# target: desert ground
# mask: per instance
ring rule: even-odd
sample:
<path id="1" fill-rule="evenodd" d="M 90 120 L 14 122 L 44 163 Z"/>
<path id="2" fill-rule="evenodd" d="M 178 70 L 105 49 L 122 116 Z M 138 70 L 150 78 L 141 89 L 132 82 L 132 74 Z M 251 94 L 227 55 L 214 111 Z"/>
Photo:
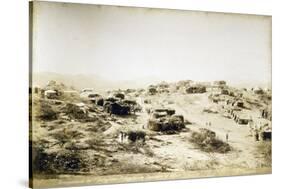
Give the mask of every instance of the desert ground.
<path id="1" fill-rule="evenodd" d="M 92 88 L 79 90 L 56 81 L 52 81 L 44 86 L 32 86 L 30 93 L 30 144 L 33 187 L 66 185 L 68 184 L 107 183 L 103 178 L 112 178 L 108 183 L 113 183 L 125 181 L 144 181 L 174 178 L 186 178 L 271 173 L 271 90 L 259 88 L 237 88 L 229 86 L 223 81 L 203 83 L 188 80 L 171 83 L 165 82 L 157 83 L 144 88 L 109 90 L 101 92 Z M 184 176 L 170 176 L 174 173 Z M 121 177 L 126 174 L 126 178 Z"/>

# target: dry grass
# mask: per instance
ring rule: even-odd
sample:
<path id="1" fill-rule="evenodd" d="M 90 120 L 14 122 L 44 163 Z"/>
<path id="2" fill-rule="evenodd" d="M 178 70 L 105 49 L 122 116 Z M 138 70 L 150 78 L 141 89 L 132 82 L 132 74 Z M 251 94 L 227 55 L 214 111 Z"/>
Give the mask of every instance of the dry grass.
<path id="1" fill-rule="evenodd" d="M 60 146 L 64 146 L 63 145 L 70 142 L 74 139 L 78 139 L 83 138 L 83 133 L 80 132 L 75 130 L 58 130 L 57 132 L 53 133 L 50 134 L 51 137 L 55 139 Z"/>
<path id="2" fill-rule="evenodd" d="M 270 141 L 265 141 L 263 142 L 259 144 L 258 144 L 257 148 L 257 152 L 261 154 L 262 156 L 263 161 L 261 166 L 264 167 L 271 167 L 272 165 L 272 142 Z"/>
<path id="3" fill-rule="evenodd" d="M 92 134 L 91 138 L 86 140 L 85 143 L 92 149 L 96 149 L 97 146 L 102 146 L 104 142 L 104 141 L 103 137 L 97 134 Z"/>
<path id="4" fill-rule="evenodd" d="M 191 163 L 186 163 L 184 166 L 184 170 L 187 171 L 192 171 L 205 170 L 209 170 L 216 169 L 219 165 L 219 161 L 214 158 L 211 158 L 213 159 L 203 161 L 201 160 L 197 160 Z"/>
<path id="5" fill-rule="evenodd" d="M 148 173 L 163 172 L 163 169 L 158 165 L 152 166 L 154 165 L 143 165 L 130 163 L 124 162 L 119 162 L 112 166 L 110 170 L 107 170 L 107 171 L 103 173 L 103 175 L 107 175 L 122 174 L 127 174 L 144 173 Z"/>

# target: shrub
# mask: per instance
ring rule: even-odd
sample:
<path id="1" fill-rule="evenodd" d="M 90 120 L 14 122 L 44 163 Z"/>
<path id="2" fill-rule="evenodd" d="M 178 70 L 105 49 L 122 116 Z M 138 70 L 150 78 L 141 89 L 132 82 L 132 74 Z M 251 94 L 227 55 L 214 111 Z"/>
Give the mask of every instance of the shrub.
<path id="1" fill-rule="evenodd" d="M 58 115 L 57 117 L 57 111 L 56 113 L 54 109 L 53 109 L 51 105 L 47 104 L 47 102 L 46 102 L 40 101 L 42 102 L 37 102 L 39 103 L 34 110 L 35 110 L 36 116 L 36 118 L 43 120 L 47 120 L 49 121 L 57 119 Z"/>
<path id="2" fill-rule="evenodd" d="M 73 93 L 74 94 L 69 94 L 63 93 L 60 97 L 59 99 L 64 101 L 67 102 L 80 102 L 81 100 L 81 99 L 78 93 L 77 94 Z"/>
<path id="3" fill-rule="evenodd" d="M 143 131 L 130 131 L 126 134 L 128 134 L 128 138 L 130 141 L 135 142 L 138 140 L 145 140 L 146 133 Z"/>
<path id="4" fill-rule="evenodd" d="M 63 108 L 63 112 L 69 115 L 69 117 L 71 117 L 73 119 L 87 119 L 88 117 L 88 113 L 78 106 L 74 104 L 68 103 L 70 104 L 65 104 L 67 105 Z"/>
<path id="5" fill-rule="evenodd" d="M 87 157 L 83 155 L 78 151 L 70 150 L 64 150 L 57 152 L 47 153 L 42 147 L 36 146 L 32 148 L 32 156 L 34 157 L 32 163 L 32 169 L 35 173 L 48 174 L 56 174 L 75 173 L 81 171 L 85 172 L 89 170 L 88 167 L 88 157 Z"/>
<path id="6" fill-rule="evenodd" d="M 69 142 L 74 139 L 79 139 L 83 137 L 84 136 L 83 133 L 80 132 L 75 130 L 69 130 L 63 129 L 65 130 L 60 130 L 57 132 L 50 134 L 50 136 L 54 138 L 56 141 L 57 139 L 57 144 L 58 144 L 62 146 L 66 143 Z"/>
<path id="7" fill-rule="evenodd" d="M 74 173 L 80 171 L 87 171 L 88 163 L 88 158 L 83 156 L 79 151 L 67 150 L 63 150 L 58 153 L 54 159 L 54 168 L 57 173 Z"/>
<path id="8" fill-rule="evenodd" d="M 271 167 L 272 165 L 272 145 L 271 141 L 263 141 L 265 142 L 261 142 L 257 147 L 257 151 L 262 155 L 262 161 L 263 161 L 261 166 L 264 167 Z"/>
<path id="9" fill-rule="evenodd" d="M 34 171 L 36 173 L 54 173 L 53 165 L 52 162 L 54 161 L 55 155 L 46 153 L 42 147 L 35 146 L 37 147 L 32 147 L 32 171 Z"/>
<path id="10" fill-rule="evenodd" d="M 104 140 L 100 135 L 96 134 L 92 134 L 91 138 L 86 140 L 85 142 L 88 146 L 89 145 L 90 148 L 95 149 L 95 148 L 103 145 L 104 141 Z"/>
<path id="11" fill-rule="evenodd" d="M 193 132 L 191 135 L 191 139 L 190 137 L 189 141 L 197 145 L 202 151 L 209 152 L 226 153 L 231 150 L 231 148 L 229 144 L 224 142 L 216 137 L 215 134 L 216 133 L 212 131 L 207 129 L 204 129 L 199 132 Z"/>

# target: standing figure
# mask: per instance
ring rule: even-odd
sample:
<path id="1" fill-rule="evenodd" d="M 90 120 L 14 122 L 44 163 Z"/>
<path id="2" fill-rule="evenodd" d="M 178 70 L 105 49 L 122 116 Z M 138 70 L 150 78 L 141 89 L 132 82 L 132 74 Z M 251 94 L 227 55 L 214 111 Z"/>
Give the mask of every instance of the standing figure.
<path id="1" fill-rule="evenodd" d="M 255 133 L 255 137 L 256 141 L 259 141 L 259 134 L 257 130 Z"/>
<path id="2" fill-rule="evenodd" d="M 123 137 L 123 133 L 122 130 L 119 134 L 119 140 L 122 144 L 123 142 L 124 135 Z"/>
<path id="3" fill-rule="evenodd" d="M 227 134 L 226 132 L 226 142 L 228 142 L 229 136 L 228 132 Z"/>

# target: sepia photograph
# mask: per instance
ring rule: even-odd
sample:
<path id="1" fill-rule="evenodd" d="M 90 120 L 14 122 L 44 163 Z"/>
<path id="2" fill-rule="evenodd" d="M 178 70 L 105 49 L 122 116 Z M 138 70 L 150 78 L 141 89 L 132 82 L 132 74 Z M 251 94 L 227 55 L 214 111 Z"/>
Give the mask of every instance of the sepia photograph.
<path id="1" fill-rule="evenodd" d="M 136 7 L 55 2 L 35 1 L 29 4 L 30 65 L 29 70 L 29 171 L 30 187 L 39 188 L 154 181 L 214 177 L 265 174 L 271 174 L 272 168 L 272 16 L 262 15 Z"/>

